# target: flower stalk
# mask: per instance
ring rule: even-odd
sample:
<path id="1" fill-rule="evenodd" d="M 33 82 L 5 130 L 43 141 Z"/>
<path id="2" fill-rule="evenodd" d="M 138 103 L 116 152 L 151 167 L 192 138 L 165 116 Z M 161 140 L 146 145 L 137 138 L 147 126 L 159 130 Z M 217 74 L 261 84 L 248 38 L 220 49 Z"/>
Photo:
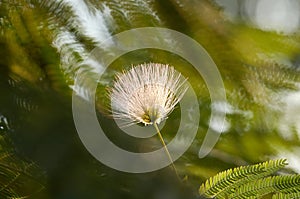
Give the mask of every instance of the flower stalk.
<path id="1" fill-rule="evenodd" d="M 162 144 L 169 159 L 171 163 L 173 169 L 178 179 L 180 180 L 180 178 L 178 174 L 177 170 L 175 166 L 172 158 L 167 147 L 163 138 L 158 127 L 157 123 L 155 122 L 154 121 L 153 125 L 155 128 L 159 138 Z"/>

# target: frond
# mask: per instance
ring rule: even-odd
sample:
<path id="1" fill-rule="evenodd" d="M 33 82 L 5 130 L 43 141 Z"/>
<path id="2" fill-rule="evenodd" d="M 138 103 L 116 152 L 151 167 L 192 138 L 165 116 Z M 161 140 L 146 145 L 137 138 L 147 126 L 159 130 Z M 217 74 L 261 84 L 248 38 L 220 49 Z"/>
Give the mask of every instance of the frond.
<path id="1" fill-rule="evenodd" d="M 9 139 L 6 135 L 6 130 L 0 134 L 0 194 L 1 198 L 14 199 L 28 198 L 44 189 L 45 176 L 42 170 L 34 163 L 23 159 L 18 156 L 12 146 Z M 6 129 L 9 129 L 8 126 Z"/>
<path id="2" fill-rule="evenodd" d="M 236 188 L 244 184 L 269 175 L 277 171 L 287 165 L 286 159 L 279 159 L 277 160 L 270 160 L 270 161 L 249 166 L 244 166 L 224 171 L 209 179 L 204 183 L 202 185 L 199 190 L 200 194 L 210 198 L 216 197 L 220 198 L 224 198 L 228 195 L 233 193 Z"/>
<path id="3" fill-rule="evenodd" d="M 238 199 L 241 198 L 250 197 L 254 197 L 258 198 L 270 193 L 278 192 L 288 194 L 300 194 L 300 175 L 289 175 L 285 176 L 274 176 L 257 180 L 258 181 L 253 181 L 243 185 L 236 190 L 235 193 L 231 194 L 230 198 Z"/>
<path id="4" fill-rule="evenodd" d="M 295 199 L 299 199 L 300 197 L 300 192 L 296 193 L 292 193 L 288 194 L 280 193 L 274 194 L 272 197 L 272 199 L 291 199 L 291 198 Z"/>

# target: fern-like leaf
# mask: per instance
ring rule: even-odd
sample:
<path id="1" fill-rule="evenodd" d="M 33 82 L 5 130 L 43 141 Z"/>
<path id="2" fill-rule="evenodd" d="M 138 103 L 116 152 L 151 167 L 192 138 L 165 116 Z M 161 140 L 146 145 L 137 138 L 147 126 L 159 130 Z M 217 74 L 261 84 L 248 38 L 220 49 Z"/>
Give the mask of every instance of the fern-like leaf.
<path id="1" fill-rule="evenodd" d="M 32 194 L 41 190 L 44 189 L 43 180 L 44 177 L 43 174 L 36 164 L 25 161 L 21 159 L 12 153 L 8 153 L 3 150 L 0 150 L 0 196 L 6 198 L 17 198 L 28 197 L 27 194 L 31 195 Z M 32 193 L 25 193 L 24 190 L 28 190 Z"/>
<path id="2" fill-rule="evenodd" d="M 296 193 L 292 193 L 288 194 L 280 193 L 274 194 L 272 197 L 272 199 L 291 199 L 291 198 L 295 199 L 299 199 L 300 197 L 300 192 Z"/>
<path id="3" fill-rule="evenodd" d="M 230 169 L 220 173 L 215 176 L 210 178 L 203 184 L 201 186 L 199 190 L 200 194 L 210 198 L 216 197 L 219 198 L 225 198 L 229 195 L 233 193 L 236 188 L 244 184 L 269 175 L 277 171 L 287 165 L 286 159 L 280 159 L 276 160 L 270 160 L 270 161 L 249 166 L 243 166 L 238 168 Z"/>
<path id="4" fill-rule="evenodd" d="M 289 175 L 285 176 L 274 176 L 261 179 L 257 180 L 258 181 L 253 181 L 243 185 L 236 190 L 235 193 L 231 194 L 230 198 L 234 199 L 238 199 L 248 197 L 254 197 L 258 198 L 270 193 L 278 192 L 287 194 L 291 194 L 300 193 L 300 175 Z"/>
<path id="5" fill-rule="evenodd" d="M 0 115 L 0 126 L 2 127 L 0 133 L 0 198 L 9 199 L 17 199 L 28 198 L 36 193 L 40 192 L 44 187 L 44 174 L 41 170 L 35 163 L 26 161 L 18 156 L 13 148 L 9 138 L 6 134 L 9 129 L 10 129 L 6 118 Z"/>

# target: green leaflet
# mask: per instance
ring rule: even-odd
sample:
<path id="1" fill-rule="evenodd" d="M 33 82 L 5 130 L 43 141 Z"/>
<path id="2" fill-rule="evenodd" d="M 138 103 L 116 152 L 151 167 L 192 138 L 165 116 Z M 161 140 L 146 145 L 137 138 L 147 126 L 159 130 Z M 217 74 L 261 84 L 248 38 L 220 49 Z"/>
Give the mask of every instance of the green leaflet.
<path id="1" fill-rule="evenodd" d="M 273 199 L 289 199 L 293 198 L 296 199 L 300 198 L 300 192 L 296 193 L 284 194 L 282 193 L 274 194 L 272 198 Z"/>
<path id="2" fill-rule="evenodd" d="M 41 170 L 35 163 L 26 161 L 18 157 L 14 152 L 11 145 L 8 143 L 7 139 L 4 135 L 0 135 L 0 179 L 0 198 L 11 198 L 16 199 L 27 198 L 41 191 L 44 187 L 44 174 Z"/>
<path id="3" fill-rule="evenodd" d="M 289 175 L 285 176 L 273 176 L 257 180 L 258 181 L 253 181 L 243 185 L 236 190 L 235 189 L 235 193 L 231 194 L 229 198 L 237 199 L 242 198 L 253 196 L 257 198 L 259 198 L 267 194 L 277 192 L 283 193 L 290 194 L 300 193 L 300 175 Z"/>
<path id="4" fill-rule="evenodd" d="M 261 198 L 266 195 L 270 194 L 274 194 L 272 198 L 275 199 L 300 198 L 300 175 L 289 175 L 267 176 L 277 171 L 287 165 L 286 159 L 279 159 L 277 160 L 272 160 L 254 165 L 250 166 L 244 166 L 224 171 L 212 177 L 200 186 L 199 192 L 202 195 L 209 198 L 227 198 L 231 199 L 256 198 Z"/>
<path id="5" fill-rule="evenodd" d="M 224 171 L 212 177 L 200 186 L 199 192 L 202 195 L 209 198 L 227 198 L 232 199 L 255 198 L 261 198 L 266 195 L 270 194 L 274 194 L 272 199 L 300 198 L 300 175 L 297 174 L 293 175 L 288 175 L 268 176 L 277 171 L 287 165 L 286 159 L 279 159 L 277 160 L 272 160 L 254 165 L 250 166 L 244 166 Z"/>
<path id="6" fill-rule="evenodd" d="M 270 161 L 250 166 L 244 166 L 224 171 L 209 179 L 201 186 L 199 190 L 200 194 L 205 195 L 203 196 L 209 197 L 226 198 L 230 194 L 235 192 L 235 189 L 244 184 L 266 176 L 271 174 L 282 168 L 287 164 L 285 159 L 280 159 L 278 160 L 270 160 Z"/>

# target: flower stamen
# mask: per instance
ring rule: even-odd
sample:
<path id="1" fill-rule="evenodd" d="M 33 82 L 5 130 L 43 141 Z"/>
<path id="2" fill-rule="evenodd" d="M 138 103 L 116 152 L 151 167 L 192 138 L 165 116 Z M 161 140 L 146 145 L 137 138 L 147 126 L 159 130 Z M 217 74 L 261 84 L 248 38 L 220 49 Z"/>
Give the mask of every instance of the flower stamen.
<path id="1" fill-rule="evenodd" d="M 153 124 L 153 122 L 159 123 L 166 119 L 168 115 L 172 112 L 176 104 L 180 101 L 187 89 L 186 79 L 178 72 L 174 68 L 167 65 L 154 63 L 147 64 L 142 64 L 135 67 L 128 71 L 118 75 L 110 94 L 112 107 L 115 118 L 123 120 L 126 124 L 142 123 L 146 125 Z"/>

